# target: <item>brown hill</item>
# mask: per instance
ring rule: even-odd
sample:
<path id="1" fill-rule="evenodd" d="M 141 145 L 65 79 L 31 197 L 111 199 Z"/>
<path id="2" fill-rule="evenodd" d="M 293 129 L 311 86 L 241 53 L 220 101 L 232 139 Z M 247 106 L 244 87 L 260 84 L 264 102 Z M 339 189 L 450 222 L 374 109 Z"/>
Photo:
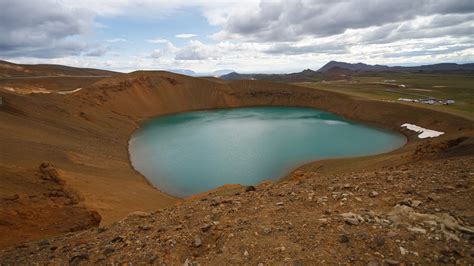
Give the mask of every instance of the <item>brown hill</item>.
<path id="1" fill-rule="evenodd" d="M 88 86 L 97 81 L 103 78 L 122 74 L 117 72 L 95 69 L 79 68 L 57 65 L 45 65 L 47 64 L 34 65 L 16 64 L 0 60 L 0 90 L 6 90 L 20 94 L 41 93 L 66 92 L 76 90 Z"/>
<path id="2" fill-rule="evenodd" d="M 180 202 L 180 200 L 163 193 L 150 186 L 146 180 L 131 167 L 128 156 L 128 141 L 130 136 L 143 120 L 159 115 L 190 110 L 266 105 L 303 106 L 328 110 L 352 119 L 400 131 L 400 125 L 407 122 L 431 129 L 447 132 L 443 136 L 431 141 L 417 139 L 412 132 L 404 132 L 411 139 L 406 146 L 392 153 L 355 159 L 312 163 L 302 168 L 303 172 L 345 172 L 357 169 L 378 169 L 406 164 L 414 159 L 413 154 L 422 148 L 421 154 L 438 153 L 452 147 L 451 156 L 472 156 L 473 121 L 448 114 L 401 104 L 367 100 L 325 91 L 278 83 L 245 80 L 228 82 L 202 78 L 196 78 L 164 72 L 140 71 L 102 79 L 74 93 L 68 94 L 19 94 L 7 91 L 0 91 L 3 102 L 0 106 L 0 134 L 2 157 L 0 164 L 3 173 L 11 173 L 9 180 L 2 178 L 0 186 L 5 208 L 15 210 L 1 219 L 3 245 L 17 243 L 26 239 L 57 234 L 78 227 L 77 221 L 81 215 L 97 211 L 102 218 L 101 224 L 107 225 L 126 217 L 128 213 L 135 211 L 151 212 Z M 58 206 L 51 197 L 38 197 L 35 185 L 23 186 L 23 184 L 38 182 L 38 166 L 45 161 L 51 162 L 67 186 L 77 192 L 83 199 L 80 204 L 85 207 L 80 213 L 64 216 L 59 207 L 56 215 L 40 216 L 49 224 L 61 224 L 65 227 L 42 231 L 40 226 L 28 235 L 15 238 L 17 233 L 28 228 L 19 221 L 37 204 Z M 72 245 L 76 251 L 83 250 L 80 238 L 74 238 L 74 243 L 63 242 L 64 246 Z M 21 186 L 23 190 L 18 195 L 21 205 L 9 200 L 16 188 Z M 33 212 L 25 219 L 32 221 L 41 217 Z M 10 255 L 0 255 L 0 260 L 10 261 Z M 466 199 L 453 195 L 460 205 Z M 58 189 L 45 184 L 44 190 Z M 471 182 L 472 176 L 467 175 L 466 182 Z M 193 225 L 201 220 L 189 220 Z M 94 223 L 88 222 L 81 226 L 86 227 Z M 35 204 L 29 200 L 36 198 Z M 383 185 L 375 182 L 374 186 Z M 232 247 L 233 253 L 238 251 Z M 261 204 L 271 204 L 266 201 Z"/>
<path id="3" fill-rule="evenodd" d="M 46 64 L 38 64 L 34 65 L 24 64 L 17 64 L 1 60 L 0 61 L 0 77 L 21 77 L 44 76 L 110 76 L 115 75 L 120 73 L 112 71 L 96 69 L 84 68 L 79 68 L 60 65 Z"/>

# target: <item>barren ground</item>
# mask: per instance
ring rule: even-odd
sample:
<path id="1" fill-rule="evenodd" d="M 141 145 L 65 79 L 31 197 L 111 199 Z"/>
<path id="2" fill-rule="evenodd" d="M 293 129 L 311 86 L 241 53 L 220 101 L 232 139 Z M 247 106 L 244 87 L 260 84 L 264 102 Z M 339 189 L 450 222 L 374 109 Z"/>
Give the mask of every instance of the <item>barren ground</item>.
<path id="1" fill-rule="evenodd" d="M 429 264 L 438 261 L 471 263 L 472 185 L 473 124 L 471 120 L 437 111 L 296 86 L 257 81 L 242 81 L 226 82 L 195 78 L 163 72 L 137 72 L 103 79 L 72 94 L 36 94 L 22 95 L 0 90 L 3 101 L 0 111 L 0 127 L 2 180 L 0 194 L 2 210 L 13 210 L 0 217 L 1 241 L 3 246 L 12 246 L 28 239 L 43 238 L 78 229 L 80 217 L 96 212 L 102 217 L 101 224 L 107 228 L 70 234 L 10 249 L 0 254 L 0 261 L 35 261 L 53 259 L 72 262 L 93 262 L 106 259 L 124 261 L 128 260 L 183 263 L 187 261 L 250 263 L 305 261 L 328 262 L 411 261 Z M 386 154 L 361 158 L 316 162 L 303 166 L 290 176 L 303 176 L 304 181 L 292 181 L 258 186 L 257 191 L 234 195 L 236 188 L 216 191 L 204 200 L 180 200 L 158 191 L 130 166 L 127 149 L 129 137 L 143 120 L 159 115 L 183 111 L 258 105 L 280 105 L 313 107 L 337 113 L 347 118 L 400 131 L 400 125 L 406 122 L 447 133 L 441 137 L 431 140 L 420 140 L 410 131 L 403 132 L 409 137 L 409 143 L 399 150 Z M 436 222 L 402 221 L 401 227 L 388 216 L 403 201 L 416 213 Z M 38 176 L 39 166 L 44 161 L 51 162 L 62 180 L 61 184 L 52 184 Z M 68 205 L 67 196 L 59 202 L 50 196 L 52 191 L 70 188 L 80 197 L 76 204 Z M 460 227 L 449 229 L 437 216 L 445 217 L 448 212 Z M 142 214 L 117 223 L 133 211 L 154 212 L 164 207 L 168 208 L 155 214 Z M 341 214 L 352 212 L 359 224 L 350 226 Z M 40 222 L 62 225 L 43 230 Z M 62 207 L 78 212 L 65 216 Z M 52 212 L 46 216 L 37 206 L 42 206 Z M 422 201 L 418 206 L 412 206 L 409 200 Z M 378 192 L 373 198 L 367 195 L 372 191 Z M 369 245 L 371 241 L 378 243 L 373 249 Z M 196 235 L 201 241 L 201 246 L 196 244 Z M 373 240 L 379 234 L 384 240 Z M 94 225 L 84 223 L 82 228 Z"/>

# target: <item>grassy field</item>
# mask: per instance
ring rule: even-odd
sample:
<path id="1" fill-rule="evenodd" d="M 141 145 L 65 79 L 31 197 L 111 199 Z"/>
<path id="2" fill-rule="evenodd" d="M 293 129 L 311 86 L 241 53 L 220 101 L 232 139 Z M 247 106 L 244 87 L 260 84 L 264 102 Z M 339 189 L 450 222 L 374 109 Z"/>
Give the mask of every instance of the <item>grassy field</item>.
<path id="1" fill-rule="evenodd" d="M 431 105 L 419 103 L 404 103 L 451 113 L 472 119 L 474 119 L 474 76 L 462 75 L 417 74 L 407 73 L 383 73 L 385 74 L 361 75 L 353 76 L 351 81 L 325 81 L 309 83 L 299 83 L 299 85 L 321 89 L 334 91 L 366 98 L 377 100 L 402 102 L 398 101 L 399 98 L 403 98 L 420 99 L 429 97 L 433 97 L 439 100 L 454 100 L 456 104 L 448 105 Z M 388 80 L 395 80 L 392 82 L 383 82 Z M 405 87 L 399 86 L 403 84 Z"/>

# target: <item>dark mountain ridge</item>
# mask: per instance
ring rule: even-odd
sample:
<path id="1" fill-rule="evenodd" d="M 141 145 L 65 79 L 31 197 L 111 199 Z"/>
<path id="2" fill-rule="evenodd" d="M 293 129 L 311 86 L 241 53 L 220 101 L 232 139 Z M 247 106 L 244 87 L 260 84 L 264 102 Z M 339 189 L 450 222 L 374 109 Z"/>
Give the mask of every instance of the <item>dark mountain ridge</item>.
<path id="1" fill-rule="evenodd" d="M 410 71 L 474 71 L 474 63 L 463 64 L 449 63 L 442 63 L 427 65 L 405 67 L 403 66 L 397 66 L 375 65 L 371 65 L 363 63 L 348 63 L 344 62 L 330 61 L 318 70 L 317 72 L 325 72 L 335 67 L 337 67 L 359 72 L 374 71 L 393 71 L 397 72 L 406 71 L 412 72 Z"/>
<path id="2" fill-rule="evenodd" d="M 250 79 L 265 80 L 281 82 L 309 82 L 323 79 L 327 80 L 344 79 L 348 79 L 348 76 L 359 73 L 392 72 L 428 73 L 459 74 L 467 74 L 474 73 L 474 63 L 461 64 L 451 63 L 442 63 L 429 65 L 413 66 L 407 67 L 401 66 L 371 65 L 363 63 L 350 63 L 334 61 L 330 61 L 318 70 L 316 71 L 309 69 L 304 70 L 301 72 L 285 74 L 241 74 L 234 72 L 219 77 L 222 79 L 229 80 Z"/>

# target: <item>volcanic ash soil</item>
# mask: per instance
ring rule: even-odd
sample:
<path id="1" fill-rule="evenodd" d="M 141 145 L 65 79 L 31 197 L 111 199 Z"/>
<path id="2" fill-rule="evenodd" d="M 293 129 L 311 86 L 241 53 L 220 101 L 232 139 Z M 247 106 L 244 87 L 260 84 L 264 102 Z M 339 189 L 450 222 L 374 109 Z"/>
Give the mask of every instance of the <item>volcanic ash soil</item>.
<path id="1" fill-rule="evenodd" d="M 269 265 L 277 263 L 308 264 L 343 263 L 376 265 L 410 263 L 430 264 L 447 263 L 474 264 L 473 244 L 474 240 L 474 214 L 472 204 L 474 169 L 474 158 L 470 157 L 417 161 L 404 166 L 334 175 L 322 175 L 312 172 L 295 172 L 291 180 L 275 184 L 263 183 L 255 187 L 242 188 L 226 195 L 216 192 L 198 199 L 153 213 L 133 212 L 125 219 L 106 227 L 100 227 L 34 242 L 29 242 L 0 252 L 0 262 L 8 263 L 44 262 L 82 264 L 113 262 L 142 262 L 155 264 L 214 265 L 238 264 Z"/>

